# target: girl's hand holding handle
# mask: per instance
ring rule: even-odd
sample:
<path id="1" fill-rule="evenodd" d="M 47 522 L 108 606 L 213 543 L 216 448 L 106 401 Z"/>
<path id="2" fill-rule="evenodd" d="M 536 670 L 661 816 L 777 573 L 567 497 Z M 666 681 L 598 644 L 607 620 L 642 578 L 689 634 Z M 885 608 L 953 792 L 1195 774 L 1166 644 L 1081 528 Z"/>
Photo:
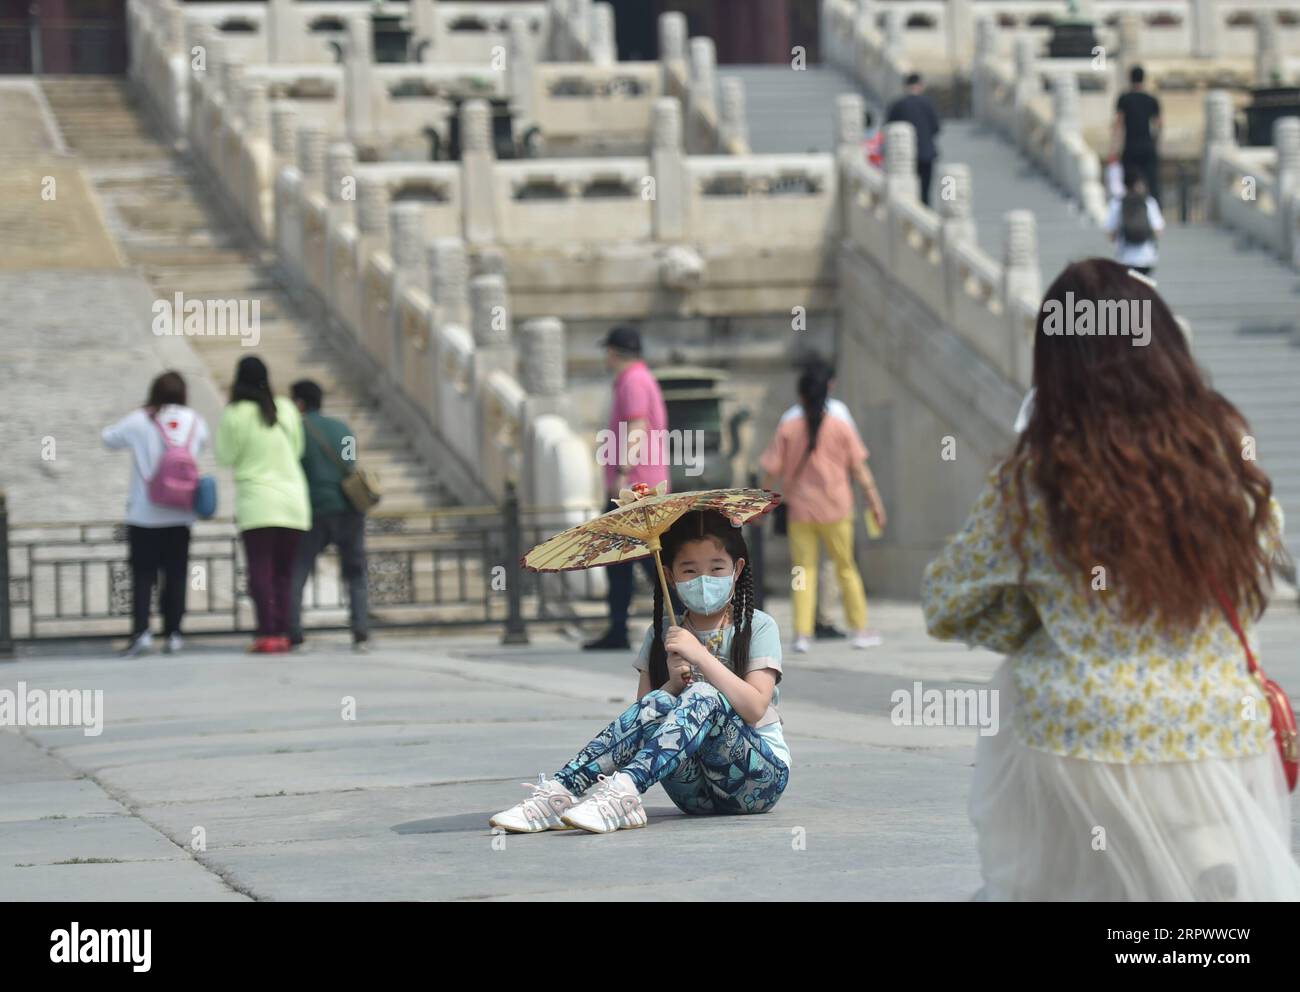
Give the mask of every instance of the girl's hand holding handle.
<path id="1" fill-rule="evenodd" d="M 670 651 L 667 656 L 668 680 L 664 687 L 671 695 L 679 695 L 690 682 L 691 674 L 691 666 L 681 655 Z"/>

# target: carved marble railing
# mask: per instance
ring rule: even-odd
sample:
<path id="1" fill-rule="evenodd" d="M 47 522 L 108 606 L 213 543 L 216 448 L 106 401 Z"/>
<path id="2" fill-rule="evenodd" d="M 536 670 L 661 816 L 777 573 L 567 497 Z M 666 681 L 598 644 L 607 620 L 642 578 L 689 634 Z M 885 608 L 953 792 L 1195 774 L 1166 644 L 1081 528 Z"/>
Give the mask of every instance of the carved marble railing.
<path id="1" fill-rule="evenodd" d="M 1206 123 L 1202 185 L 1208 217 L 1268 247 L 1291 265 L 1300 267 L 1300 118 L 1285 118 L 1276 122 L 1273 133 L 1274 143 L 1271 148 L 1240 148 L 1235 142 L 1232 95 L 1226 91 L 1213 91 L 1206 95 Z"/>
<path id="2" fill-rule="evenodd" d="M 1000 263 L 986 256 L 977 245 L 971 213 L 971 178 L 967 166 L 945 162 L 936 169 L 935 183 L 939 193 L 939 214 L 920 204 L 915 162 L 915 132 L 909 124 L 887 124 L 885 170 L 877 170 L 863 160 L 860 144 L 863 99 L 847 95 L 839 98 L 839 160 L 842 178 L 843 224 L 845 248 L 861 253 L 932 310 L 1007 381 L 1026 387 L 1030 379 L 1031 341 L 1039 303 L 1040 283 L 1034 217 L 1029 211 L 1012 211 L 1005 219 L 1003 258 Z"/>
<path id="3" fill-rule="evenodd" d="M 500 28 L 499 43 L 481 60 L 472 59 L 473 45 L 457 60 L 375 64 L 369 7 L 356 4 L 255 4 L 179 5 L 169 0 L 130 0 L 129 17 L 133 56 L 130 72 L 137 89 L 176 139 L 190 131 L 188 85 L 192 72 L 215 71 L 267 82 L 270 98 L 299 100 L 303 118 L 345 135 L 368 158 L 424 159 L 447 148 L 455 105 L 467 98 L 484 97 L 510 100 L 514 141 L 533 155 L 643 153 L 655 100 L 670 91 L 687 107 L 687 147 L 698 153 L 746 154 L 748 146 L 743 87 L 737 79 L 725 82 L 720 106 L 716 104 L 711 41 L 693 39 L 690 68 L 674 55 L 673 41 L 661 63 L 619 63 L 612 57 L 611 12 L 607 4 L 491 4 L 472 16 Z M 289 49 L 282 45 L 273 60 L 257 32 L 225 33 L 221 26 L 273 24 L 278 17 L 288 22 L 282 33 L 315 41 Z M 684 18 L 665 14 L 660 31 L 684 44 Z M 326 20 L 333 26 L 326 42 L 293 19 Z M 439 4 L 436 9 L 451 31 L 459 22 L 455 5 Z M 588 61 L 544 62 L 543 54 L 591 55 Z M 567 41 L 537 38 L 546 27 L 561 31 Z M 451 56 L 452 45 L 442 42 L 426 51 Z M 575 19 L 592 24 L 592 31 L 574 32 Z"/>
<path id="4" fill-rule="evenodd" d="M 1113 52 L 1124 17 L 1133 17 L 1142 35 L 1146 59 L 1248 58 L 1254 50 L 1254 19 L 1260 14 L 1286 16 L 1278 28 L 1282 47 L 1294 51 L 1300 48 L 1300 20 L 1292 0 L 1092 0 L 1082 0 L 1081 12 L 1095 21 L 1101 43 Z M 1069 13 L 1069 0 L 827 0 L 827 4 L 848 9 L 845 15 L 869 25 L 879 34 L 887 33 L 889 19 L 897 20 L 896 46 L 891 46 L 898 57 L 931 66 L 947 64 L 954 71 L 970 66 L 975 53 L 974 23 L 981 17 L 990 18 L 996 27 L 995 44 L 1000 55 L 1010 56 L 1015 38 L 1023 34 L 1044 45 L 1051 34 L 1051 22 Z"/>
<path id="5" fill-rule="evenodd" d="M 983 18 L 976 25 L 977 56 L 972 73 L 973 106 L 976 118 L 994 127 L 1070 195 L 1096 224 L 1104 223 L 1107 205 L 1099 155 L 1084 140 L 1079 103 L 1079 72 L 1090 73 L 1096 70 L 1075 65 L 1064 68 L 1038 60 L 1036 42 L 1025 36 L 1017 40 L 1014 61 L 1009 64 L 998 59 L 993 49 L 993 23 Z M 1050 83 L 1050 105 L 1041 100 L 1044 78 Z"/>
<path id="6" fill-rule="evenodd" d="M 541 331 L 511 317 L 500 251 L 486 246 L 478 251 L 477 271 L 472 277 L 466 239 L 494 211 L 488 107 L 472 100 L 464 112 L 465 155 L 461 163 L 358 164 L 355 146 L 329 139 L 329 130 L 314 121 L 300 122 L 297 101 L 267 102 L 267 82 L 225 63 L 190 76 L 192 156 L 253 234 L 276 248 L 280 271 L 300 303 L 308 308 L 369 385 L 373 395 L 413 439 L 423 456 L 463 499 L 501 499 L 513 479 L 526 501 L 570 507 L 577 520 L 598 496 L 590 451 L 564 419 L 563 330 L 557 321 L 545 322 Z M 559 475 L 542 479 L 536 473 L 544 468 Z"/>
<path id="7" fill-rule="evenodd" d="M 904 37 L 906 18 L 897 4 L 884 5 L 851 0 L 821 0 L 821 36 L 824 60 L 852 76 L 879 102 L 889 103 L 904 93 L 904 80 L 911 69 L 904 51 Z"/>
<path id="8" fill-rule="evenodd" d="M 678 11 L 661 14 L 659 21 L 660 58 L 663 75 L 662 92 L 680 101 L 684 111 L 685 148 L 692 154 L 721 154 L 744 155 L 750 151 L 743 84 L 739 79 L 728 79 L 719 91 L 716 72 L 716 51 L 713 39 L 705 37 L 687 38 L 688 30 L 686 16 Z"/>

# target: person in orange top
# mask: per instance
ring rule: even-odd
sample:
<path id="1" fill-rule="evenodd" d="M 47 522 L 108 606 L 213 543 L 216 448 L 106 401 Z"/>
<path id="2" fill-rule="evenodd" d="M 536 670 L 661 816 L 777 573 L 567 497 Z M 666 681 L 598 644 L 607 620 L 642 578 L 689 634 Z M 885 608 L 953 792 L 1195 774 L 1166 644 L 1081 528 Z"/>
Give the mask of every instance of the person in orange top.
<path id="1" fill-rule="evenodd" d="M 787 506 L 792 563 L 802 570 L 802 580 L 794 584 L 795 651 L 807 652 L 813 632 L 820 545 L 824 545 L 834 563 L 854 647 L 872 647 L 881 644 L 880 635 L 868 628 L 865 590 L 854 559 L 854 500 L 851 478 L 863 488 L 876 524 L 883 529 L 887 516 L 867 463 L 868 453 L 853 426 L 841 418 L 827 415 L 827 397 L 831 375 L 829 367 L 815 366 L 802 373 L 798 386 L 803 415 L 783 421 L 760 460 L 766 488 L 777 478 Z"/>

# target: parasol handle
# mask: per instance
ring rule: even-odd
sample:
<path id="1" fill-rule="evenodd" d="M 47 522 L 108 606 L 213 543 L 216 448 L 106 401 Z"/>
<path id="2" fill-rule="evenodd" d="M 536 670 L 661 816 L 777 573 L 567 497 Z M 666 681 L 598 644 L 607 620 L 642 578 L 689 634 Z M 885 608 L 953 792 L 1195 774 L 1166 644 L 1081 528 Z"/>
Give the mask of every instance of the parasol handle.
<path id="1" fill-rule="evenodd" d="M 663 595 L 664 605 L 668 612 L 672 626 L 678 626 L 660 556 L 660 545 L 656 537 L 651 543 L 656 567 Z"/>

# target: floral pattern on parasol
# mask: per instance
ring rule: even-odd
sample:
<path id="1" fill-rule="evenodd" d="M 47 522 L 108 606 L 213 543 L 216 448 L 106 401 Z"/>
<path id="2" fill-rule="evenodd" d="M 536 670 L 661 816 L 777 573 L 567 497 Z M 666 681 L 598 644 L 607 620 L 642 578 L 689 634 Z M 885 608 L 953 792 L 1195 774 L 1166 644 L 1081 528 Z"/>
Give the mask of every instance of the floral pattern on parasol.
<path id="1" fill-rule="evenodd" d="M 773 510 L 780 503 L 781 495 L 764 489 L 723 489 L 667 494 L 665 482 L 653 489 L 641 482 L 620 492 L 616 508 L 559 534 L 536 546 L 521 559 L 521 565 L 536 572 L 557 572 L 591 568 L 638 559 L 658 551 L 660 536 L 686 513 L 704 510 L 720 511 L 735 527 L 750 522 Z"/>

